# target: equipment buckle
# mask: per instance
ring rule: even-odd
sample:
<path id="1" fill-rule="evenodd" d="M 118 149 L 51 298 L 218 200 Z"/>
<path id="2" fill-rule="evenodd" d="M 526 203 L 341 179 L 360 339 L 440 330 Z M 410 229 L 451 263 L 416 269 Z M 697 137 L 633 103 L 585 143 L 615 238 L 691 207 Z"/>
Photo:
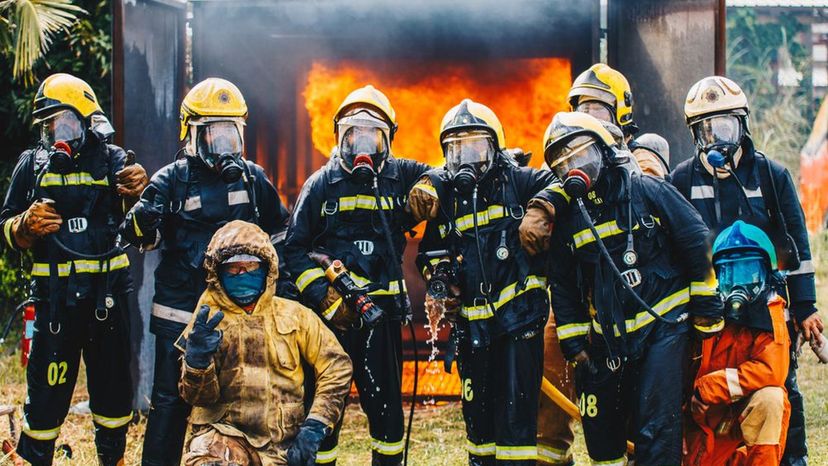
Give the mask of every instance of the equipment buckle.
<path id="1" fill-rule="evenodd" d="M 621 357 L 617 356 L 614 358 L 607 358 L 606 363 L 607 367 L 614 373 L 618 371 L 621 367 L 622 363 Z"/>
<path id="2" fill-rule="evenodd" d="M 642 278 L 640 271 L 636 268 L 632 268 L 624 271 L 621 274 L 622 278 L 633 288 L 641 284 Z"/>
<path id="3" fill-rule="evenodd" d="M 517 220 L 521 220 L 525 215 L 525 209 L 521 206 L 517 206 L 517 208 L 509 208 L 509 214 L 513 219 Z M 520 212 L 517 216 L 515 212 Z"/>
<path id="4" fill-rule="evenodd" d="M 55 330 L 53 325 L 55 322 L 50 321 L 49 324 L 49 329 L 52 334 L 55 335 L 59 334 L 61 330 L 61 326 L 60 322 L 57 322 L 57 330 Z"/>
<path id="5" fill-rule="evenodd" d="M 323 212 L 326 216 L 330 216 L 335 214 L 338 210 L 338 201 L 325 201 L 323 205 Z M 332 203 L 332 208 L 331 206 Z"/>
<path id="6" fill-rule="evenodd" d="M 475 297 L 473 301 L 473 307 L 483 307 L 488 306 L 488 300 L 484 297 Z"/>
<path id="7" fill-rule="evenodd" d="M 96 309 L 95 312 L 95 317 L 98 321 L 103 322 L 107 320 L 108 318 L 109 310 L 105 308 L 101 309 Z M 101 317 L 101 312 L 103 312 L 103 317 Z"/>
<path id="8" fill-rule="evenodd" d="M 76 218 L 71 218 L 67 220 L 67 225 L 69 232 L 74 233 L 81 233 L 87 230 L 88 226 L 88 220 L 84 217 L 74 217 Z"/>
<path id="9" fill-rule="evenodd" d="M 645 228 L 647 229 L 651 229 L 655 227 L 656 221 L 655 223 L 655 218 L 651 215 L 647 216 L 649 217 L 644 217 L 640 218 L 641 225 Z"/>

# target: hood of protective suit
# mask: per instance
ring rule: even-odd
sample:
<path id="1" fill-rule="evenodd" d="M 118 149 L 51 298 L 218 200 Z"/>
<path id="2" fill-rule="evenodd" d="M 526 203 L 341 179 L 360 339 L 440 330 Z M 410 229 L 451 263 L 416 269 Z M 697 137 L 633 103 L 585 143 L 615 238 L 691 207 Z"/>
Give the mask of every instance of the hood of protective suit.
<path id="1" fill-rule="evenodd" d="M 268 306 L 272 300 L 275 292 L 278 275 L 278 257 L 268 235 L 257 225 L 239 220 L 235 220 L 220 228 L 214 235 L 207 249 L 204 262 L 204 266 L 207 272 L 207 292 L 225 313 L 245 312 L 242 308 L 229 298 L 222 286 L 218 274 L 218 268 L 223 261 L 237 254 L 249 254 L 260 258 L 269 271 L 265 284 L 265 290 L 259 298 L 252 313 L 256 312 L 264 306 Z"/>

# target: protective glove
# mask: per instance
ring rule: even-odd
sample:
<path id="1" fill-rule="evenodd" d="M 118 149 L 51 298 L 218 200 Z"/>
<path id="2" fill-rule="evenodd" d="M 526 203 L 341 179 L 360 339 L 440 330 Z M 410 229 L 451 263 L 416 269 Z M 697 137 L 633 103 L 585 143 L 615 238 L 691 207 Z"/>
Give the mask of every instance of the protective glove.
<path id="1" fill-rule="evenodd" d="M 58 231 L 62 223 L 62 218 L 54 208 L 54 201 L 42 199 L 39 199 L 32 203 L 26 211 L 14 219 L 11 228 L 16 242 L 20 247 L 25 248 L 31 247 L 36 239 Z"/>
<path id="2" fill-rule="evenodd" d="M 299 432 L 287 453 L 287 462 L 288 466 L 315 466 L 316 456 L 322 442 L 329 433 L 329 428 L 323 423 L 314 419 L 306 419 L 300 428 Z"/>
<path id="3" fill-rule="evenodd" d="M 319 306 L 320 311 L 325 316 L 330 316 L 328 319 L 335 328 L 342 330 L 347 330 L 358 326 L 360 319 L 359 314 L 350 308 L 342 299 L 341 295 L 337 292 L 333 286 L 328 286 L 326 294 Z M 339 300 L 339 304 L 331 315 L 329 309 Z"/>
<path id="4" fill-rule="evenodd" d="M 705 425 L 705 416 L 710 406 L 704 402 L 701 397 L 699 390 L 696 388 L 694 392 L 690 402 L 690 406 L 691 414 L 694 420 L 700 425 Z"/>
<path id="5" fill-rule="evenodd" d="M 222 338 L 222 334 L 221 330 L 216 330 L 217 325 L 220 323 L 224 316 L 223 312 L 219 310 L 208 320 L 210 309 L 208 305 L 202 305 L 198 312 L 192 329 L 187 339 L 185 354 L 185 361 L 188 366 L 197 369 L 206 369 L 210 364 L 212 357 L 219 347 Z"/>
<path id="6" fill-rule="evenodd" d="M 116 185 L 117 193 L 123 197 L 128 198 L 138 198 L 149 183 L 147 172 L 140 164 L 135 163 L 127 166 L 116 173 Z"/>
<path id="7" fill-rule="evenodd" d="M 810 341 L 814 337 L 818 337 L 824 330 L 824 324 L 819 314 L 815 312 L 802 321 L 797 324 L 803 333 L 804 339 Z"/>
<path id="8" fill-rule="evenodd" d="M 424 305 L 428 316 L 434 316 L 441 315 L 448 321 L 452 323 L 456 322 L 462 306 L 462 303 L 460 299 L 456 297 L 448 297 L 439 299 L 438 300 L 427 294 L 426 293 Z"/>
<path id="9" fill-rule="evenodd" d="M 720 332 L 724 327 L 723 317 L 719 316 L 714 317 L 700 316 L 693 315 L 692 318 L 693 327 L 697 336 L 702 340 L 713 336 Z"/>
<path id="10" fill-rule="evenodd" d="M 414 218 L 417 222 L 435 219 L 439 211 L 440 202 L 435 189 L 428 176 L 424 176 L 414 185 L 409 194 L 406 211 L 411 213 Z"/>
<path id="11" fill-rule="evenodd" d="M 598 371 L 594 363 L 586 350 L 582 350 L 574 356 L 570 361 L 576 368 L 581 367 L 587 368 L 591 374 L 595 375 Z"/>
<path id="12" fill-rule="evenodd" d="M 528 254 L 533 256 L 542 252 L 548 251 L 550 246 L 550 242 L 553 226 L 553 219 L 549 212 L 545 209 L 537 207 L 528 207 L 519 227 L 519 237 L 521 244 Z"/>
<path id="13" fill-rule="evenodd" d="M 140 200 L 130 212 L 134 217 L 140 229 L 147 233 L 157 230 L 160 226 L 163 215 L 163 211 L 161 207 L 154 204 L 150 204 L 143 200 Z"/>

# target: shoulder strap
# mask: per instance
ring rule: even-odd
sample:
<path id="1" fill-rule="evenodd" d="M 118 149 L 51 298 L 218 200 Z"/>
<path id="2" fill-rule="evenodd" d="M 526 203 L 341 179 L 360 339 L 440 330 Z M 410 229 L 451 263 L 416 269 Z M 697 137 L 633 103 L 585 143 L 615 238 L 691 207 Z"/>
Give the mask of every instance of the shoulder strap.
<path id="1" fill-rule="evenodd" d="M 183 157 L 176 160 L 173 167 L 172 174 L 171 196 L 169 200 L 169 208 L 171 213 L 177 214 L 183 209 L 190 181 L 189 164 L 187 158 Z M 186 181 L 181 183 L 180 177 Z"/>
<path id="2" fill-rule="evenodd" d="M 691 176 L 695 168 L 695 160 L 689 164 L 688 170 L 677 171 L 671 172 L 672 179 L 672 183 L 682 195 L 690 202 L 691 196 Z"/>
<path id="3" fill-rule="evenodd" d="M 778 194 L 769 159 L 761 151 L 755 151 L 758 159 L 762 160 L 764 167 L 758 167 L 761 186 L 764 191 L 768 187 L 771 193 L 770 202 L 766 202 L 769 212 L 771 223 L 777 223 L 782 229 L 784 234 L 788 235 L 787 223 L 784 217 L 781 213 Z"/>

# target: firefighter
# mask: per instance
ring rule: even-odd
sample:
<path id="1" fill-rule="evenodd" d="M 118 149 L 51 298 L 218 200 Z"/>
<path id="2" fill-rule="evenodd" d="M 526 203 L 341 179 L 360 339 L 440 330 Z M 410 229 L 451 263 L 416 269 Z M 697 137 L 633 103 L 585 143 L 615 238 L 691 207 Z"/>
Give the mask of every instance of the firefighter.
<path id="1" fill-rule="evenodd" d="M 104 114 L 92 89 L 85 81 L 71 75 L 59 73 L 47 77 L 39 87 L 34 102 L 34 123 L 40 126 L 41 139 L 37 147 L 24 152 L 17 163 L 0 217 L 6 246 L 17 250 L 32 249 L 33 263 L 30 295 L 36 306 L 35 332 L 27 372 L 28 391 L 24 409 L 24 424 L 17 451 L 19 455 L 34 465 L 52 465 L 54 445 L 69 408 L 82 355 L 87 368 L 88 386 L 99 464 L 109 466 L 122 464 L 128 424 L 132 417 L 132 391 L 127 306 L 127 295 L 132 289 L 128 258 L 116 243 L 117 226 L 147 183 L 146 171 L 138 164 L 126 165 L 127 155 L 121 148 L 108 143 L 114 131 Z"/>
<path id="2" fill-rule="evenodd" d="M 330 325 L 354 364 L 354 377 L 361 405 L 368 418 L 374 465 L 400 465 L 404 448 L 401 382 L 402 359 L 401 344 L 401 326 L 410 319 L 410 307 L 401 269 L 401 260 L 406 241 L 404 234 L 413 226 L 412 217 L 404 211 L 406 195 L 416 181 L 429 167 L 411 160 L 397 158 L 392 154 L 391 146 L 397 127 L 396 115 L 387 97 L 371 85 L 354 90 L 346 97 L 334 116 L 334 128 L 337 144 L 328 163 L 317 171 L 307 180 L 297 201 L 286 240 L 285 256 L 304 304 L 313 309 Z M 361 313 L 338 292 L 315 257 L 325 257 L 350 271 L 350 278 L 383 312 L 383 318 L 362 326 Z M 317 458 L 317 463 L 332 464 L 336 461 L 339 426 L 324 443 Z"/>
<path id="3" fill-rule="evenodd" d="M 704 341 L 700 367 L 694 383 L 693 397 L 690 404 L 692 420 L 688 428 L 686 465 L 779 465 L 784 448 L 790 409 L 784 384 L 788 373 L 790 342 L 784 315 L 785 302 L 776 292 L 785 284 L 777 270 L 776 253 L 770 239 L 761 229 L 738 220 L 717 237 L 713 247 L 713 260 L 718 278 L 720 295 L 726 303 L 726 327 L 720 335 Z"/>
<path id="4" fill-rule="evenodd" d="M 352 375 L 351 362 L 331 331 L 308 309 L 294 301 L 274 296 L 279 271 L 277 255 L 267 233 L 254 224 L 235 219 L 218 230 L 209 244 L 205 257 L 207 289 L 199 300 L 198 309 L 176 345 L 185 353 L 179 391 L 183 398 L 194 407 L 190 421 L 193 431 L 183 463 L 188 466 L 212 465 L 267 466 L 272 465 L 313 466 L 322 439 L 333 429 L 342 414 Z M 306 375 L 314 379 L 315 391 L 312 403 L 306 413 L 304 401 L 304 382 Z M 304 361 L 312 371 L 306 373 Z"/>
<path id="5" fill-rule="evenodd" d="M 194 86 L 181 103 L 181 138 L 185 145 L 176 156 L 176 160 L 158 171 L 123 223 L 121 231 L 123 237 L 142 251 L 161 247 L 161 260 L 155 271 L 155 291 L 151 311 L 150 330 L 155 336 L 155 365 L 151 404 L 144 444 L 142 462 L 146 466 L 179 465 L 190 406 L 180 398 L 177 385 L 181 369 L 178 352 L 174 347 L 175 340 L 190 320 L 199 297 L 206 287 L 206 276 L 202 264 L 206 248 L 214 232 L 229 221 L 239 219 L 256 223 L 275 238 L 277 250 L 281 248 L 279 237 L 283 240 L 288 217 L 276 190 L 261 167 L 243 158 L 243 130 L 248 108 L 239 89 L 227 80 L 208 78 Z"/>
<path id="6" fill-rule="evenodd" d="M 427 294 L 427 308 L 437 298 L 445 308 L 448 320 L 456 322 L 452 339 L 456 347 L 459 373 L 462 384 L 462 405 L 467 434 L 468 463 L 473 466 L 535 464 L 539 453 L 536 444 L 537 414 L 543 365 L 543 333 L 549 310 L 542 257 L 530 258 L 519 245 L 518 228 L 529 199 L 552 180 L 552 172 L 517 167 L 505 152 L 506 144 L 502 125 L 493 111 L 485 105 L 466 99 L 447 112 L 441 123 L 440 138 L 446 166 L 430 171 L 410 193 L 411 207 L 418 220 L 429 220 L 420 248 L 421 256 L 431 258 L 421 263 L 431 290 L 434 277 L 430 265 L 444 261 L 453 264 L 457 279 L 450 296 L 439 298 Z"/>
<path id="7" fill-rule="evenodd" d="M 622 73 L 602 63 L 597 63 L 579 75 L 573 83 L 568 94 L 568 98 L 571 112 L 577 112 L 586 113 L 602 121 L 610 122 L 622 130 L 626 142 L 632 139 L 633 135 L 637 133 L 638 128 L 633 119 L 633 95 L 629 83 Z"/>
<path id="8" fill-rule="evenodd" d="M 654 133 L 646 133 L 639 136 L 633 141 L 629 145 L 636 162 L 644 174 L 666 179 L 670 172 L 669 163 L 669 144 L 666 139 Z"/>
<path id="9" fill-rule="evenodd" d="M 764 230 L 772 240 L 778 252 L 780 270 L 787 271 L 787 300 L 789 311 L 791 341 L 796 341 L 797 332 L 802 332 L 805 340 L 818 339 L 824 327 L 815 305 L 814 269 L 804 217 L 794 184 L 787 169 L 757 150 L 749 132 L 749 106 L 745 94 L 735 82 L 724 77 L 713 76 L 702 79 L 692 86 L 686 98 L 684 112 L 696 145 L 697 155 L 677 166 L 671 176 L 674 185 L 695 206 L 712 232 L 717 233 L 741 219 Z M 796 380 L 797 348 L 791 348 L 790 372 L 785 385 L 792 408 L 786 449 L 782 465 L 807 465 L 807 450 L 803 399 Z"/>
<path id="10" fill-rule="evenodd" d="M 636 464 L 680 465 L 682 435 L 680 423 L 682 392 L 676 381 L 681 381 L 690 324 L 701 337 L 712 335 L 723 327 L 722 306 L 715 292 L 715 282 L 707 252 L 708 229 L 696 211 L 671 185 L 657 178 L 630 171 L 624 158 L 630 157 L 629 152 L 618 149 L 610 133 L 594 117 L 580 113 L 558 113 L 544 136 L 545 160 L 561 181 L 551 184 L 530 201 L 528 211 L 546 218 L 547 225 L 540 225 L 527 214 L 521 229 L 523 245 L 533 252 L 549 249 L 551 299 L 558 327 L 557 333 L 565 357 L 575 365 L 575 379 L 588 452 L 593 463 L 626 465 L 625 444 L 628 437 L 634 439 Z M 550 241 L 549 225 L 556 225 Z"/>

